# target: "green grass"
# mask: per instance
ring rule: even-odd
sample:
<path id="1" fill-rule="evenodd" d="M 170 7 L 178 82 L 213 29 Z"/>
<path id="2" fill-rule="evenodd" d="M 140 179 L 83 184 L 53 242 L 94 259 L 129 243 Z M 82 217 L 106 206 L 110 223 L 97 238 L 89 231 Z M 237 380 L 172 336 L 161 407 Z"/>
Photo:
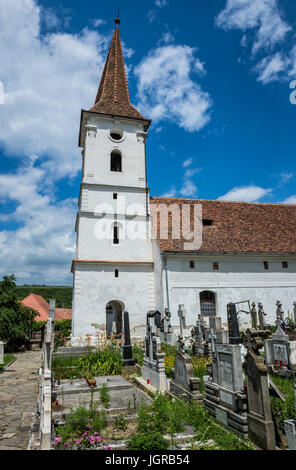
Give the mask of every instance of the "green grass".
<path id="1" fill-rule="evenodd" d="M 191 404 L 179 399 L 170 400 L 169 398 L 159 395 L 154 400 L 151 406 L 144 405 L 139 408 L 137 423 L 137 434 L 144 434 L 158 432 L 170 435 L 172 444 L 174 441 L 174 434 L 184 431 L 186 425 L 192 425 L 196 433 L 195 441 L 200 441 L 205 442 L 212 439 L 215 443 L 215 448 L 222 450 L 252 450 L 253 446 L 250 442 L 239 437 L 234 433 L 229 431 L 217 424 L 203 407 L 201 404 Z"/>
<path id="2" fill-rule="evenodd" d="M 4 354 L 4 364 L 0 364 L 0 370 L 3 370 L 7 365 L 8 364 L 14 359 L 15 359 L 15 356 L 11 354 Z"/>
<path id="3" fill-rule="evenodd" d="M 272 375 L 272 379 L 275 384 L 281 392 L 285 397 L 286 401 L 282 402 L 279 398 L 271 397 L 271 404 L 280 433 L 284 433 L 284 420 L 291 419 L 296 419 L 296 415 L 294 401 L 294 380 L 285 378 L 279 377 Z"/>

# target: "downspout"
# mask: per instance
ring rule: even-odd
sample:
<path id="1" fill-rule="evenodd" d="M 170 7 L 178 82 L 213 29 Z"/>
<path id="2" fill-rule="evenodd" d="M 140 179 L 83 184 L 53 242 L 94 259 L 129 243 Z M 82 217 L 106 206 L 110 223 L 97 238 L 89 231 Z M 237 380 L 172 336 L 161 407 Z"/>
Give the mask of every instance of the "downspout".
<path id="1" fill-rule="evenodd" d="M 170 313 L 170 307 L 169 294 L 168 277 L 167 260 L 167 259 L 164 255 L 164 268 L 165 272 L 166 286 L 167 305 L 168 310 Z"/>

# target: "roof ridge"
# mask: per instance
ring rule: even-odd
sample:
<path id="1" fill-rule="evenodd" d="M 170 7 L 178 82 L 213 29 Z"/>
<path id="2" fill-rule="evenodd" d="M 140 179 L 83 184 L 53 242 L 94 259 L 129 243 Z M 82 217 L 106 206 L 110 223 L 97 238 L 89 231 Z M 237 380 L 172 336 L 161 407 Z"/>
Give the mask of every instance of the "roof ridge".
<path id="1" fill-rule="evenodd" d="M 296 206 L 296 204 L 282 203 L 253 202 L 239 201 L 223 200 L 215 199 L 193 198 L 177 197 L 155 196 L 150 196 L 150 199 L 154 199 L 173 200 L 177 200 L 198 201 L 215 202 L 219 203 L 238 204 L 255 205 L 276 206 L 293 207 Z"/>

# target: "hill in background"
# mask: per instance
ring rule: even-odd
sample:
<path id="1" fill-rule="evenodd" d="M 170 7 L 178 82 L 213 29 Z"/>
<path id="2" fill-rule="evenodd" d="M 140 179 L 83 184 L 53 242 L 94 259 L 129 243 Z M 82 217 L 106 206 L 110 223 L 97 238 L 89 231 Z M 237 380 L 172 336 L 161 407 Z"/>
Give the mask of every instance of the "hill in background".
<path id="1" fill-rule="evenodd" d="M 49 299 L 56 299 L 56 308 L 72 308 L 72 287 L 68 286 L 49 286 L 41 285 L 43 286 L 35 285 L 23 285 L 21 286 L 17 286 L 17 296 L 20 301 L 32 293 L 37 294 L 41 296 L 49 303 Z"/>

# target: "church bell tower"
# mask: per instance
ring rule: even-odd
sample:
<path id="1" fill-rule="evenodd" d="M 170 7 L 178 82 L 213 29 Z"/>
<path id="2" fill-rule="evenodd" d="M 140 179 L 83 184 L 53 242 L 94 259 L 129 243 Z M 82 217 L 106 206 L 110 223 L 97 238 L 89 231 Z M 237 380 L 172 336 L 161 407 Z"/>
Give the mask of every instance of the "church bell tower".
<path id="1" fill-rule="evenodd" d="M 114 328 L 118 334 L 122 331 L 123 310 L 129 311 L 131 326 L 137 335 L 137 329 L 144 325 L 146 312 L 155 306 L 152 244 L 150 236 L 149 194 L 147 182 L 146 163 L 146 142 L 147 132 L 151 121 L 143 117 L 130 101 L 129 93 L 119 29 L 120 20 L 116 18 L 116 24 L 94 104 L 89 110 L 82 110 L 79 139 L 79 145 L 82 149 L 82 178 L 75 231 L 77 235 L 76 256 L 72 264 L 72 270 L 74 277 L 73 290 L 72 345 L 87 334 L 93 336 L 99 331 L 106 330 L 108 336 Z"/>

